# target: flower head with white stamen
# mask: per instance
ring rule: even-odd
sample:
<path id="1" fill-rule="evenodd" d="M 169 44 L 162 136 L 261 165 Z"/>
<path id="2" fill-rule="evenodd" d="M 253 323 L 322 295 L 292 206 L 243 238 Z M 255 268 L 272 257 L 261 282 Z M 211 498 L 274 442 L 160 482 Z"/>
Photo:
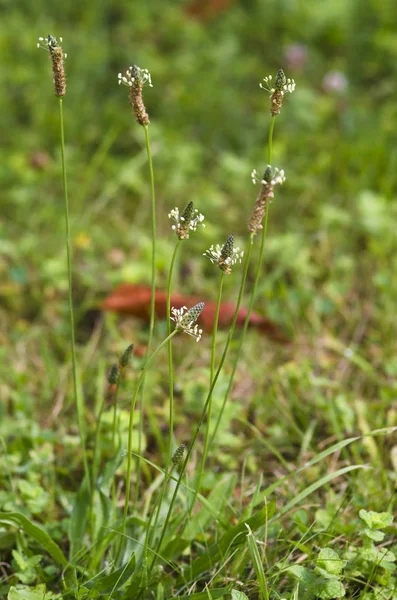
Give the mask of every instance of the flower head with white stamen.
<path id="1" fill-rule="evenodd" d="M 234 236 L 230 235 L 222 247 L 219 243 L 215 246 L 213 245 L 203 254 L 210 259 L 213 264 L 217 264 L 222 271 L 226 274 L 230 274 L 232 266 L 241 261 L 244 254 L 238 247 L 234 248 Z"/>
<path id="2" fill-rule="evenodd" d="M 135 65 L 131 65 L 126 71 L 124 75 L 121 73 L 118 74 L 118 82 L 120 86 L 122 84 L 128 87 L 132 87 L 135 83 L 139 83 L 142 87 L 146 86 L 153 87 L 151 79 L 151 75 L 147 68 L 140 68 Z"/>
<path id="3" fill-rule="evenodd" d="M 200 302 L 189 310 L 184 306 L 179 309 L 171 308 L 171 314 L 170 318 L 176 323 L 176 329 L 184 332 L 194 338 L 199 342 L 201 338 L 203 330 L 199 328 L 196 322 L 204 307 L 204 303 Z"/>
<path id="4" fill-rule="evenodd" d="M 47 38 L 41 37 L 38 38 L 37 48 L 43 49 L 49 52 L 52 63 L 53 80 L 55 95 L 59 98 L 63 98 L 66 94 L 66 79 L 64 65 L 64 59 L 66 59 L 67 55 L 63 50 L 60 44 L 63 42 L 63 38 L 59 37 L 59 42 L 55 37 L 49 34 Z"/>
<path id="5" fill-rule="evenodd" d="M 271 98 L 271 108 L 270 113 L 274 116 L 280 113 L 282 106 L 285 94 L 294 92 L 296 87 L 295 79 L 286 78 L 284 71 L 280 68 L 273 82 L 273 77 L 270 75 L 263 79 L 264 83 L 259 83 L 259 87 L 269 93 Z"/>
<path id="6" fill-rule="evenodd" d="M 251 173 L 252 184 L 257 184 L 259 183 L 264 184 L 270 184 L 273 186 L 278 185 L 284 183 L 286 179 L 284 170 L 282 168 L 281 170 L 276 167 L 272 168 L 269 164 L 267 167 L 263 176 L 261 180 L 258 176 L 255 168 Z"/>
<path id="7" fill-rule="evenodd" d="M 205 227 L 204 220 L 204 216 L 195 209 L 193 202 L 189 202 L 181 214 L 176 206 L 168 215 L 169 219 L 174 221 L 172 228 L 180 240 L 187 239 L 189 238 L 190 231 L 196 231 L 199 226 Z"/>
<path id="8" fill-rule="evenodd" d="M 278 185 L 283 184 L 286 178 L 285 177 L 284 171 L 277 168 L 273 168 L 268 164 L 262 179 L 259 178 L 255 169 L 251 172 L 252 183 L 260 183 L 260 187 L 253 211 L 248 224 L 248 229 L 254 236 L 257 231 L 263 228 L 262 223 L 268 206 L 274 197 L 274 188 Z"/>
<path id="9" fill-rule="evenodd" d="M 120 86 L 122 84 L 129 88 L 129 100 L 136 118 L 136 120 L 141 126 L 146 127 L 150 122 L 143 99 L 143 87 L 153 87 L 150 72 L 146 69 L 139 68 L 137 65 L 131 65 L 126 71 L 124 75 L 121 73 L 118 74 L 118 82 Z"/>

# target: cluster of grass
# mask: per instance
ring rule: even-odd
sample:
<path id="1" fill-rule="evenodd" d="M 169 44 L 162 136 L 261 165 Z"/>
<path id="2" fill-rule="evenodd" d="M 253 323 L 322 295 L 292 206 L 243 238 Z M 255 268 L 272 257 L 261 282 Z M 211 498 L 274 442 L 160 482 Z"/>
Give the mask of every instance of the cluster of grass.
<path id="1" fill-rule="evenodd" d="M 52 18 L 44 1 L 9 6 L 9 22 L 0 24 L 2 37 L 1 170 L 6 189 L 0 217 L 0 334 L 1 338 L 0 471 L 0 597 L 19 598 L 245 598 L 396 598 L 396 545 L 393 539 L 397 458 L 393 429 L 397 425 L 395 313 L 397 245 L 394 228 L 397 154 L 394 147 L 397 10 L 392 2 L 353 1 L 349 3 L 237 2 L 208 21 L 190 16 L 187 3 L 103 1 L 99 9 L 84 1 L 76 8 L 55 3 Z M 263 76 L 288 63 L 299 87 L 277 120 L 273 151 L 275 164 L 285 168 L 288 181 L 272 205 L 263 267 L 258 284 L 255 308 L 275 320 L 292 338 L 288 347 L 273 344 L 253 329 L 247 335 L 231 392 L 204 469 L 205 427 L 192 448 L 158 556 L 145 546 L 148 526 L 164 527 L 178 479 L 178 470 L 170 471 L 168 368 L 165 349 L 146 374 L 144 414 L 133 414 L 132 458 L 138 454 L 138 423 L 143 423 L 138 495 L 134 469 L 130 510 L 121 538 L 131 400 L 145 360 L 134 355 L 119 379 L 117 449 L 114 443 L 114 397 L 107 383 L 109 369 L 131 342 L 147 345 L 149 331 L 140 322 L 97 313 L 101 297 L 120 281 L 151 284 L 150 189 L 142 128 L 135 124 L 114 75 L 132 60 L 150 68 L 156 86 L 144 97 L 149 113 L 157 199 L 157 284 L 165 289 L 176 238 L 169 233 L 168 210 L 192 200 L 206 216 L 207 228 L 192 235 L 174 266 L 173 288 L 216 300 L 220 274 L 201 254 L 212 242 L 225 240 L 231 231 L 243 241 L 256 193 L 249 180 L 251 169 L 265 164 L 269 121 L 267 96 L 256 85 Z M 50 87 L 49 63 L 35 50 L 35 38 L 47 30 L 66 38 L 68 95 L 64 106 L 74 269 L 74 292 L 79 374 L 77 385 L 78 404 L 85 398 L 84 412 L 77 419 L 71 365 L 58 115 Z M 183 441 L 190 449 L 214 373 L 211 363 L 211 336 L 203 336 L 199 346 L 182 334 L 173 339 L 174 447 Z M 219 417 L 239 343 L 237 334 L 212 394 L 212 423 Z M 254 284 L 260 244 L 255 242 L 248 271 L 245 305 Z M 223 297 L 235 300 L 242 267 L 224 281 Z M 167 337 L 167 323 L 155 322 L 152 350 Z M 229 332 L 217 331 L 218 362 Z M 332 91 L 325 76 L 338 72 L 339 84 Z"/>

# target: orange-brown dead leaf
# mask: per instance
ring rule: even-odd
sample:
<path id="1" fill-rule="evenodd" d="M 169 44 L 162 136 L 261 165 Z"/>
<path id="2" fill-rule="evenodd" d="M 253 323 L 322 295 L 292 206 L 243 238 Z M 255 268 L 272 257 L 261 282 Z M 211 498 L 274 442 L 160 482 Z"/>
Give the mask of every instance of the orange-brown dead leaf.
<path id="1" fill-rule="evenodd" d="M 133 316 L 149 322 L 151 291 L 149 287 L 129 284 L 121 284 L 103 302 L 101 309 Z M 250 318 L 250 325 L 256 327 L 267 336 L 276 341 L 286 343 L 288 339 L 282 330 L 274 322 L 252 311 Z M 205 307 L 199 318 L 200 326 L 207 331 L 212 330 L 216 309 L 216 302 L 205 300 Z M 222 302 L 219 317 L 219 327 L 225 328 L 231 325 L 236 305 L 232 302 Z M 171 296 L 171 306 L 177 308 L 184 306 L 190 307 L 202 301 L 202 297 L 188 296 L 174 292 Z M 157 318 L 166 318 L 166 291 L 156 290 L 155 310 Z M 246 307 L 240 307 L 237 319 L 237 326 L 242 327 L 247 315 Z"/>

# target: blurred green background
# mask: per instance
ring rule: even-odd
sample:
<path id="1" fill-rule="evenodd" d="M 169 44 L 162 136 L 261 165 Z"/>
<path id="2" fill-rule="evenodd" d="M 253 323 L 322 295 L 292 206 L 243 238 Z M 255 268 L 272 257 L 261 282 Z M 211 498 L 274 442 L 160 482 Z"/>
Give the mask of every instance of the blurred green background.
<path id="1" fill-rule="evenodd" d="M 286 170 L 287 180 L 271 209 L 264 275 L 261 281 L 257 309 L 278 322 L 290 335 L 303 360 L 306 348 L 329 336 L 345 346 L 355 343 L 372 367 L 393 376 L 397 374 L 395 350 L 396 246 L 397 116 L 396 91 L 397 59 L 397 8 L 394 0 L 336 0 L 321 3 L 315 0 L 150 1 L 34 2 L 1 0 L 0 116 L 1 138 L 0 286 L 1 370 L 11 388 L 32 377 L 28 345 L 32 341 L 32 353 L 47 351 L 61 361 L 66 351 L 67 320 L 63 206 L 58 135 L 58 108 L 53 92 L 49 56 L 35 47 L 38 36 L 63 36 L 68 86 L 64 103 L 70 199 L 74 245 L 75 289 L 79 341 L 84 344 L 93 332 L 89 313 L 118 282 L 150 283 L 149 188 L 143 132 L 132 117 L 126 89 L 117 85 L 117 74 L 133 63 L 150 69 L 154 87 L 145 89 L 145 100 L 151 119 L 150 132 L 153 149 L 158 211 L 158 285 L 163 286 L 174 242 L 167 216 L 170 209 L 192 200 L 206 217 L 207 229 L 191 237 L 179 266 L 178 290 L 215 299 L 217 274 L 202 254 L 211 243 L 221 243 L 232 231 L 242 245 L 256 192 L 249 175 L 254 167 L 260 173 L 266 165 L 266 145 L 269 122 L 269 97 L 258 85 L 262 78 L 282 67 L 297 83 L 296 93 L 287 96 L 275 128 L 274 165 Z M 235 297 L 236 279 L 228 278 L 225 295 Z M 10 354 L 20 354 L 20 363 L 11 361 Z"/>

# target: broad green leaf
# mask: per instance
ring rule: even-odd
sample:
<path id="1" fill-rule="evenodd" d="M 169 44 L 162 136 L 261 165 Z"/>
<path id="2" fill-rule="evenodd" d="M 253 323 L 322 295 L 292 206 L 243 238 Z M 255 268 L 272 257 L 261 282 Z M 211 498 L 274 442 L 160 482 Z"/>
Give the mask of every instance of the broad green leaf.
<path id="1" fill-rule="evenodd" d="M 385 533 L 377 530 L 366 528 L 361 532 L 361 535 L 367 537 L 372 540 L 376 542 L 382 542 L 385 536 Z"/>
<path id="2" fill-rule="evenodd" d="M 314 584 L 314 582 L 318 579 L 316 575 L 302 565 L 292 565 L 285 570 L 301 583 L 306 586 L 310 586 Z"/>
<path id="3" fill-rule="evenodd" d="M 33 588 L 31 587 L 27 587 L 21 588 L 11 587 L 8 593 L 7 600 L 50 600 L 61 597 L 58 595 L 56 595 L 51 592 L 46 592 L 46 588 L 45 584 L 40 584 Z"/>
<path id="4" fill-rule="evenodd" d="M 202 592 L 196 593 L 190 595 L 186 595 L 178 597 L 178 600 L 208 600 L 208 595 L 206 591 Z M 211 590 L 211 594 L 212 598 L 220 598 L 224 596 L 229 593 L 229 588 L 216 588 Z"/>
<path id="5" fill-rule="evenodd" d="M 45 549 L 48 553 L 59 565 L 67 565 L 67 560 L 63 553 L 59 547 L 42 527 L 32 522 L 25 516 L 20 513 L 14 512 L 10 513 L 0 512 L 0 525 L 6 525 L 23 529 L 26 535 L 31 537 Z"/>
<path id="6" fill-rule="evenodd" d="M 388 512 L 383 512 L 367 511 L 362 508 L 359 512 L 359 516 L 366 524 L 370 529 L 382 529 L 386 527 L 390 526 L 393 521 L 393 515 Z"/>
<path id="7" fill-rule="evenodd" d="M 231 592 L 232 600 L 249 600 L 247 596 L 242 592 L 238 590 L 232 589 Z"/>
<path id="8" fill-rule="evenodd" d="M 323 581 L 315 595 L 323 600 L 329 600 L 344 597 L 346 593 L 343 584 L 336 578 L 331 578 L 331 579 Z"/>
<path id="9" fill-rule="evenodd" d="M 320 552 L 317 561 L 317 566 L 323 569 L 328 573 L 332 575 L 339 575 L 344 568 L 345 562 L 339 556 L 337 552 L 330 548 L 323 548 Z"/>

